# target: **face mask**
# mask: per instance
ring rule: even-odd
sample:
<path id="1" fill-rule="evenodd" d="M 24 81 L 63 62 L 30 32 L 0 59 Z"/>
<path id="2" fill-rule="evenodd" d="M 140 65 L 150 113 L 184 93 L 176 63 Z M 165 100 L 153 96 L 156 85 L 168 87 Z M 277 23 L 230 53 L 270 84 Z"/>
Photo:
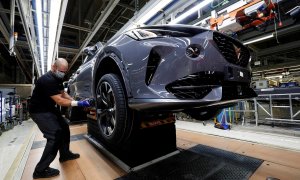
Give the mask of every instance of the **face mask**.
<path id="1" fill-rule="evenodd" d="M 56 71 L 55 74 L 57 78 L 62 79 L 64 78 L 65 74 L 65 73 L 58 71 Z"/>

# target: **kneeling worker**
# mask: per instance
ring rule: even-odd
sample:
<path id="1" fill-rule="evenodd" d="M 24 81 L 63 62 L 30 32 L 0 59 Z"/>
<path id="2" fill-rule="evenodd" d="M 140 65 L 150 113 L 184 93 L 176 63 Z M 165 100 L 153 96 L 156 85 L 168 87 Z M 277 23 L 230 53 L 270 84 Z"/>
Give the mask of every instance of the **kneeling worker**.
<path id="1" fill-rule="evenodd" d="M 56 156 L 59 150 L 60 156 L 59 161 L 62 162 L 79 158 L 81 156 L 76 153 L 72 153 L 69 148 L 70 144 L 70 132 L 69 125 L 62 116 L 56 105 L 68 107 L 69 106 L 89 107 L 91 102 L 87 100 L 83 101 L 74 101 L 67 93 L 63 91 L 63 78 L 68 69 L 68 62 L 62 58 L 57 58 L 52 66 L 51 70 L 40 77 L 35 84 L 35 85 L 29 105 L 29 111 L 31 116 L 33 120 L 36 124 L 47 140 L 47 142 L 40 160 L 36 166 L 33 174 L 33 178 L 46 178 L 55 176 L 59 175 L 59 170 L 49 167 L 49 166 Z"/>

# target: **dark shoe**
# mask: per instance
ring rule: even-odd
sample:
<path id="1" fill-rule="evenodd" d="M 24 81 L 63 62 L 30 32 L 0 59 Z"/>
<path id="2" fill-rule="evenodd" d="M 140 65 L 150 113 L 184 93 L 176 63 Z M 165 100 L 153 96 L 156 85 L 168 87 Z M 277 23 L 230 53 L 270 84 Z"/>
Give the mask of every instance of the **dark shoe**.
<path id="1" fill-rule="evenodd" d="M 60 157 L 59 160 L 60 162 L 64 162 L 69 160 L 73 160 L 78 158 L 81 156 L 79 154 L 70 152 L 69 153 Z"/>
<path id="2" fill-rule="evenodd" d="M 60 171 L 57 169 L 52 168 L 48 167 L 48 168 L 41 172 L 36 172 L 36 170 L 33 174 L 33 178 L 35 179 L 42 178 L 46 178 L 53 177 L 59 175 Z"/>

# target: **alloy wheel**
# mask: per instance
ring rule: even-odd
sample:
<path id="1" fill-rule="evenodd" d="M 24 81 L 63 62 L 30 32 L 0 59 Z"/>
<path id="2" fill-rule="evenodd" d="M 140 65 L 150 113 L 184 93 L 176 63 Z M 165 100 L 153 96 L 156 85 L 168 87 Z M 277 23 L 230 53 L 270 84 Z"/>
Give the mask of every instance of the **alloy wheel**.
<path id="1" fill-rule="evenodd" d="M 97 109 L 97 113 L 98 119 L 97 117 L 98 124 L 102 131 L 104 135 L 108 136 L 112 135 L 115 129 L 116 125 L 116 106 L 115 97 L 111 86 L 108 82 L 104 81 L 103 81 L 97 91 L 97 102 L 99 109 Z"/>

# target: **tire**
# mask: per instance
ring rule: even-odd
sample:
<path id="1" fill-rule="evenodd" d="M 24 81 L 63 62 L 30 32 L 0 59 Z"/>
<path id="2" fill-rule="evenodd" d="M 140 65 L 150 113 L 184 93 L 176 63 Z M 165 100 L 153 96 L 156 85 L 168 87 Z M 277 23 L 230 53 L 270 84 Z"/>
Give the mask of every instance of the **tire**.
<path id="1" fill-rule="evenodd" d="M 115 74 L 106 74 L 102 76 L 98 83 L 96 91 L 96 97 L 97 119 L 98 127 L 100 132 L 100 136 L 108 143 L 117 146 L 122 144 L 129 137 L 132 130 L 133 120 L 130 116 L 131 112 L 127 105 L 127 100 L 124 89 L 121 82 L 119 77 Z"/>
<path id="2" fill-rule="evenodd" d="M 222 109 L 195 109 L 191 110 L 188 110 L 185 112 L 193 118 L 197 120 L 202 121 L 209 120 L 217 115 L 221 110 Z"/>

